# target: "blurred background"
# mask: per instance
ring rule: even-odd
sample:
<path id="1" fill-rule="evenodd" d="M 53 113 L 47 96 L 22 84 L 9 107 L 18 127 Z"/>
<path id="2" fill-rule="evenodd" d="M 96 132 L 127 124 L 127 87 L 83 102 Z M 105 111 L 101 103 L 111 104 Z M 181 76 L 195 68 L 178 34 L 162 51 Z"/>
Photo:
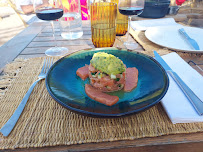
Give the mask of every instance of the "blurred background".
<path id="1" fill-rule="evenodd" d="M 19 18 L 17 14 L 15 12 L 10 6 L 7 1 L 8 0 L 0 0 L 0 46 L 2 46 L 2 45 L 13 37 L 20 32 L 25 28 L 23 23 Z"/>
<path id="2" fill-rule="evenodd" d="M 0 46 L 1 46 L 6 42 L 12 38 L 17 34 L 22 31 L 25 27 L 24 23 L 22 21 L 19 16 L 11 6 L 8 2 L 8 0 L 0 0 Z M 183 16 L 181 17 L 185 18 L 184 23 L 185 24 L 191 26 L 203 28 L 203 0 L 171 0 L 170 2 L 170 6 L 174 6 L 178 8 L 177 11 L 178 15 Z M 81 10 L 82 18 L 83 20 L 87 20 L 89 19 L 89 15 L 87 9 L 87 1 L 89 0 L 80 0 L 81 4 Z M 161 1 L 159 0 L 145 0 L 148 1 Z M 15 4 L 15 0 L 9 0 L 12 1 L 14 5 Z M 168 15 L 167 17 L 173 17 L 169 15 Z M 107 0 L 102 0 L 105 1 L 109 1 Z"/>

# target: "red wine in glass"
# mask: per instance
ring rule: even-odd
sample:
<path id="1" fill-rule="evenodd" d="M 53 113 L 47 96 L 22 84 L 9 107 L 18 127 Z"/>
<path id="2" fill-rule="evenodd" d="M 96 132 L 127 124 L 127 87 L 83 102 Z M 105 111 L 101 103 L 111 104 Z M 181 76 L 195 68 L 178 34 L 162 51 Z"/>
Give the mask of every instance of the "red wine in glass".
<path id="1" fill-rule="evenodd" d="M 131 15 L 137 15 L 141 14 L 144 8 L 142 7 L 120 7 L 119 10 L 120 13 L 124 15 L 130 16 Z"/>
<path id="2" fill-rule="evenodd" d="M 135 41 L 134 42 L 131 37 L 131 40 L 129 34 L 130 31 L 131 19 L 133 16 L 135 20 L 135 17 L 142 13 L 144 9 L 145 0 L 119 0 L 118 8 L 120 13 L 123 15 L 129 16 L 128 17 L 128 31 L 123 39 L 124 39 L 124 47 L 125 45 L 127 49 L 136 49 L 138 45 Z"/>
<path id="3" fill-rule="evenodd" d="M 62 56 L 68 53 L 68 49 L 67 48 L 58 46 L 57 43 L 55 36 L 55 31 L 54 24 L 57 24 L 57 22 L 56 20 L 61 18 L 63 15 L 63 9 L 62 0 L 48 0 L 48 2 L 43 0 L 41 0 L 41 2 L 38 0 L 33 0 L 33 7 L 37 17 L 41 20 L 48 21 L 50 21 L 52 28 L 53 40 L 50 41 L 51 44 L 55 46 L 46 50 L 45 53 L 48 56 Z"/>
<path id="4" fill-rule="evenodd" d="M 57 8 L 51 8 L 47 9 L 44 9 L 36 11 L 36 15 L 39 19 L 48 21 L 52 20 L 55 20 L 61 18 L 63 15 L 63 9 Z"/>

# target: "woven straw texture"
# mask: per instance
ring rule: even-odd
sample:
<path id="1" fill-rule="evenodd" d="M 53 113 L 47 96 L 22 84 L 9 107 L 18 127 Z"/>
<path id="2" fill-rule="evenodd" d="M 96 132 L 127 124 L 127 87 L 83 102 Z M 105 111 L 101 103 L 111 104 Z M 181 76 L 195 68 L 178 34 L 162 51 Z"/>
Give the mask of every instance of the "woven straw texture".
<path id="1" fill-rule="evenodd" d="M 7 138 L 0 135 L 0 149 L 7 149 L 49 146 L 79 144 L 84 143 L 123 140 L 131 140 L 146 137 L 153 137 L 171 134 L 185 133 L 202 132 L 203 130 L 203 123 L 173 124 L 171 122 L 160 104 L 157 105 L 143 112 L 125 117 L 106 119 L 108 118 L 95 118 L 79 115 L 64 108 L 52 99 L 46 89 L 44 79 L 37 84 L 32 93 L 20 118 L 12 132 Z M 19 59 L 7 65 L 4 71 L 4 75 L 0 79 L 0 117 L 1 115 L 0 124 L 0 128 L 4 125 L 13 113 L 31 85 L 37 78 L 43 64 L 43 57 L 24 60 Z M 150 54 L 149 50 L 144 52 Z M 166 49 L 164 53 L 168 53 Z M 59 58 L 55 58 L 56 61 Z"/>

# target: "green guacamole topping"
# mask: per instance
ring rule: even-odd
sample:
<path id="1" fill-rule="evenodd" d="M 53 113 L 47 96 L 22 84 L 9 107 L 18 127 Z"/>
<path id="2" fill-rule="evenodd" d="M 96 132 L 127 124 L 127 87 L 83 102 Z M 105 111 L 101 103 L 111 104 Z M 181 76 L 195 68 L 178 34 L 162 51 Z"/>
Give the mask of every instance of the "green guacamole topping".
<path id="1" fill-rule="evenodd" d="M 122 61 L 118 58 L 111 54 L 110 54 L 103 52 L 97 52 L 99 53 L 95 53 L 92 58 L 90 62 L 94 68 L 95 68 L 100 71 L 108 74 L 109 75 L 114 75 L 122 73 L 126 70 L 124 65 Z"/>

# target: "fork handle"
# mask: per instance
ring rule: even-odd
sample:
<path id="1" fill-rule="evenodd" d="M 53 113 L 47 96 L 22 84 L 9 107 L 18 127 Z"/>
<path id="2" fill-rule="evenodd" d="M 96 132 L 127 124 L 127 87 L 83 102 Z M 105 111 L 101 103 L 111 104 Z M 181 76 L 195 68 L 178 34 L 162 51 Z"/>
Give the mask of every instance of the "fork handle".
<path id="1" fill-rule="evenodd" d="M 40 78 L 34 82 L 31 86 L 27 92 L 19 105 L 13 114 L 3 127 L 0 130 L 0 131 L 3 135 L 4 136 L 8 136 L 16 124 L 20 116 L 23 111 L 26 104 L 35 86 L 39 81 L 43 79 L 44 78 Z"/>

